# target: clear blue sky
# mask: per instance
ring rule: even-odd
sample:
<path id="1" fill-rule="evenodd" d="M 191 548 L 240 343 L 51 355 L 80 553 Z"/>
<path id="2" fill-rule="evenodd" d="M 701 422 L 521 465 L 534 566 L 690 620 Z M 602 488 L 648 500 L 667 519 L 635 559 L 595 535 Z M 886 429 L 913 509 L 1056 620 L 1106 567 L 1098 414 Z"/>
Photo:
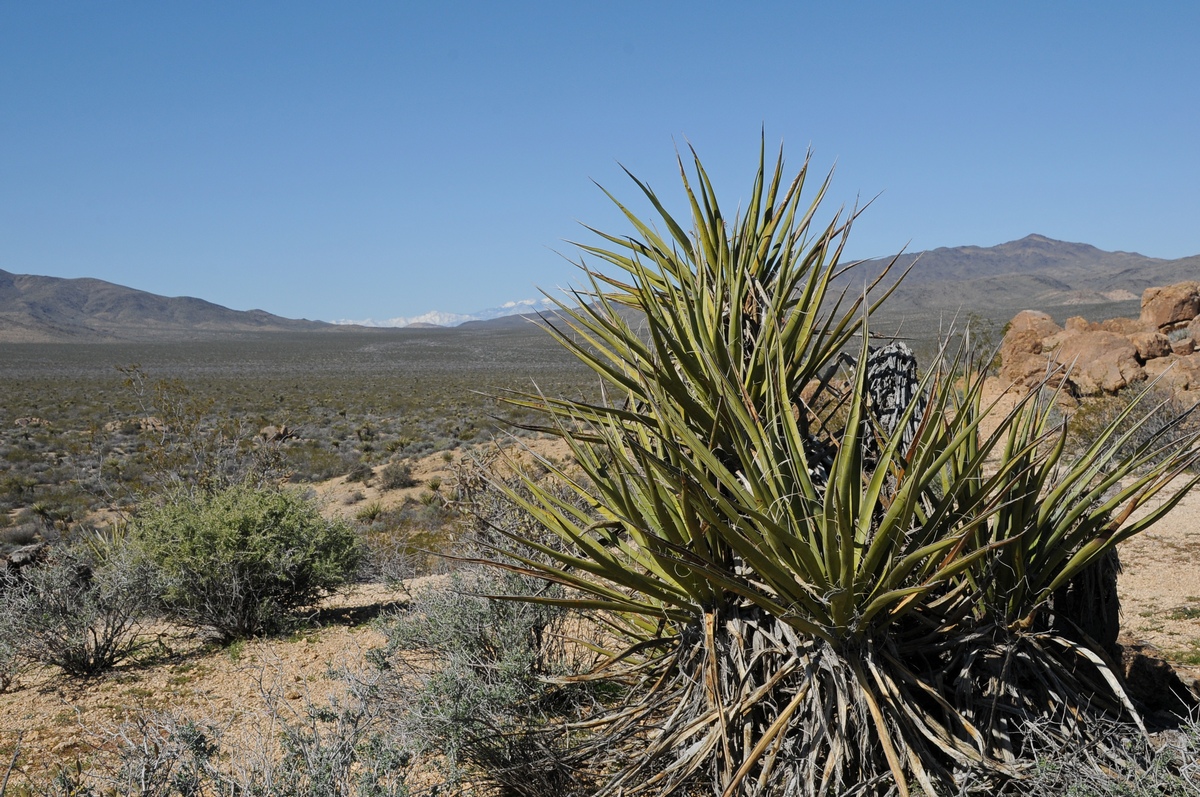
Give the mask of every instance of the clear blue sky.
<path id="1" fill-rule="evenodd" d="M 830 209 L 884 192 L 855 225 L 850 254 L 863 257 L 944 246 L 996 244 L 1032 233 L 1164 258 L 1200 253 L 1200 4 L 827 2 L 351 2 L 46 2 L 0 1 L 0 269 L 65 277 L 92 276 L 162 294 L 198 296 L 230 307 L 327 320 L 413 316 L 433 309 L 468 313 L 572 282 L 575 272 L 555 251 L 584 235 L 577 222 L 624 230 L 591 179 L 628 198 L 635 194 L 617 164 L 627 165 L 679 208 L 674 144 L 694 143 L 730 207 L 746 194 L 762 129 L 771 148 L 783 141 L 794 168 L 811 145 L 818 173 L 837 164 Z"/>

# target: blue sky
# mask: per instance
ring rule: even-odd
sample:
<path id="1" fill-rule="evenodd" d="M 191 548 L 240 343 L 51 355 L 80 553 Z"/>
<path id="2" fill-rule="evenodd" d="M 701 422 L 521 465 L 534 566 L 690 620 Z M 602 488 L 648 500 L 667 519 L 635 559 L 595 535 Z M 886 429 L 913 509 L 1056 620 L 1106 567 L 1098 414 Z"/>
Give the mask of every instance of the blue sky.
<path id="1" fill-rule="evenodd" d="M 627 198 L 636 196 L 618 162 L 649 181 L 673 208 L 682 209 L 673 159 L 676 145 L 694 144 L 731 208 L 748 190 L 761 130 L 797 169 L 810 146 L 818 174 L 837 164 L 829 210 L 881 194 L 856 224 L 849 253 L 857 257 L 964 244 L 993 245 L 1032 233 L 1166 258 L 1200 253 L 1200 4 L 1034 3 L 387 2 L 315 3 L 5 2 L 0 2 L 0 267 L 10 272 L 95 277 L 166 295 L 193 295 L 229 306 L 324 320 L 410 317 L 432 310 L 467 313 L 573 282 L 564 239 L 587 239 L 579 221 L 615 231 L 626 229 L 592 180 Z"/>

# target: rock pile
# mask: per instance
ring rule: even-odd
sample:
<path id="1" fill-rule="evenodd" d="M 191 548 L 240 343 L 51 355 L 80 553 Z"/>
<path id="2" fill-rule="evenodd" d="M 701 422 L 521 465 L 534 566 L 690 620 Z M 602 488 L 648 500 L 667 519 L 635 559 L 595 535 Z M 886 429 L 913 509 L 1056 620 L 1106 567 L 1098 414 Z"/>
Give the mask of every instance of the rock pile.
<path id="1" fill-rule="evenodd" d="M 1075 397 L 1114 393 L 1132 382 L 1162 377 L 1162 383 L 1178 393 L 1195 390 L 1200 398 L 1200 355 L 1197 351 L 1200 334 L 1200 282 L 1187 282 L 1145 290 L 1139 319 L 1119 318 L 1093 323 L 1073 316 L 1061 328 L 1045 313 L 1027 310 L 1016 315 L 1008 327 L 1001 346 L 1001 379 L 1019 389 L 1029 389 L 1050 375 L 1052 384 L 1061 384 Z"/>

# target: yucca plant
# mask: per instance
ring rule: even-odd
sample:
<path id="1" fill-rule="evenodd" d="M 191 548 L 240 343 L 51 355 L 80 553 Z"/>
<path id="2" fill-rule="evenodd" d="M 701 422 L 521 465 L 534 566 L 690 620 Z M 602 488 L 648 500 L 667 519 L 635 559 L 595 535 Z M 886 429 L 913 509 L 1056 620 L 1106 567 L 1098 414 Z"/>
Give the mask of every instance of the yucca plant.
<path id="1" fill-rule="evenodd" d="M 494 484 L 551 534 L 549 544 L 511 530 L 501 566 L 558 582 L 571 591 L 553 602 L 590 612 L 606 632 L 586 641 L 608 656 L 593 677 L 622 681 L 624 701 L 586 723 L 603 794 L 668 794 L 693 785 L 724 796 L 908 792 L 913 781 L 931 795 L 958 790 L 966 772 L 1019 777 L 1025 724 L 1036 721 L 1063 739 L 1088 739 L 1090 718 L 1139 722 L 1102 645 L 1080 629 L 1060 596 L 1125 539 L 1159 519 L 1196 480 L 1177 478 L 1197 458 L 1194 436 L 1163 458 L 1151 442 L 1124 456 L 1108 429 L 1079 460 L 1068 460 L 1047 391 L 1035 391 L 998 419 L 983 402 L 983 375 L 965 351 L 943 351 L 924 375 L 887 373 L 881 353 L 903 361 L 906 348 L 894 344 L 872 352 L 868 318 L 890 293 L 880 282 L 836 291 L 840 260 L 854 214 L 819 225 L 814 218 L 829 178 L 807 203 L 801 200 L 809 163 L 788 183 L 781 153 L 770 171 L 763 151 L 748 201 L 735 219 L 724 217 L 709 178 L 693 152 L 694 175 L 678 161 L 692 219 L 685 229 L 646 184 L 635 181 L 658 215 L 663 234 L 617 202 L 634 230 L 628 237 L 603 233 L 579 263 L 589 287 L 560 305 L 550 332 L 606 381 L 610 397 L 600 404 L 526 394 L 508 400 L 544 413 L 542 429 L 565 439 L 575 458 L 569 466 L 542 461 L 561 487 L 535 477 Z M 817 406 L 831 368 L 848 358 L 854 366 L 835 413 Z"/>

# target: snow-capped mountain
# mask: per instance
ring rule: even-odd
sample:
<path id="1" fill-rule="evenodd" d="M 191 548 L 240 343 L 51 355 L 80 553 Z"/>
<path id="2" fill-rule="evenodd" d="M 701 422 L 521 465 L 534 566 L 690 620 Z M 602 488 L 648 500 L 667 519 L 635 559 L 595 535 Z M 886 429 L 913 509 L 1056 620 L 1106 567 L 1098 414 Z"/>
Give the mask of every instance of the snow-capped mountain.
<path id="1" fill-rule="evenodd" d="M 463 314 L 433 311 L 415 317 L 397 317 L 383 320 L 369 319 L 358 320 L 342 319 L 333 321 L 334 324 L 350 324 L 373 327 L 402 327 L 414 325 L 431 325 L 451 327 L 470 321 L 479 321 L 552 309 L 554 305 L 550 299 L 542 297 L 535 299 L 527 299 L 506 302 L 498 307 L 490 308 L 469 314 Z"/>

